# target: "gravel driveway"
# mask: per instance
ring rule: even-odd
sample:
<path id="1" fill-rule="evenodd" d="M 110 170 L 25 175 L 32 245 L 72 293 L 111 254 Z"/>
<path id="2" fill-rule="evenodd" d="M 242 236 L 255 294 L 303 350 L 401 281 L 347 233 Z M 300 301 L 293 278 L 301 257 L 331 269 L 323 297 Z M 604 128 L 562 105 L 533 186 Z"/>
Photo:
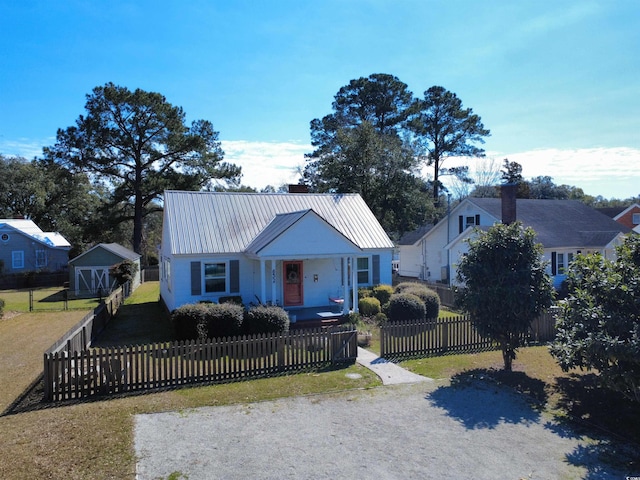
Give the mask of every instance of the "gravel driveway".
<path id="1" fill-rule="evenodd" d="M 433 383 L 381 387 L 370 390 L 290 398 L 273 401 L 136 416 L 135 447 L 138 458 L 137 471 L 139 480 L 176 478 L 201 479 L 331 479 L 343 478 L 366 479 L 522 479 L 625 478 L 611 466 L 598 464 L 593 448 L 584 440 L 537 412 L 519 396 L 511 391 L 483 383 L 465 387 L 438 386 Z"/>

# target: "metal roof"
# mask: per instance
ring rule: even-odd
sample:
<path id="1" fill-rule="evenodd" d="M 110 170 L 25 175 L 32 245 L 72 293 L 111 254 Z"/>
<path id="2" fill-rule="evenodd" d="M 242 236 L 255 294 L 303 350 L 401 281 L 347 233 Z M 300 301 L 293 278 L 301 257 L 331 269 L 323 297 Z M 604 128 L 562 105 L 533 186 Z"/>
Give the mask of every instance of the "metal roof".
<path id="1" fill-rule="evenodd" d="M 303 214 L 310 209 L 361 249 L 393 248 L 393 244 L 363 199 L 357 194 L 299 194 L 210 192 L 166 191 L 164 195 L 164 220 L 173 254 L 243 253 L 248 247 L 278 215 L 282 215 L 270 228 L 273 232 L 282 230 L 283 226 L 297 220 L 300 216 L 282 214 Z"/>
<path id="2" fill-rule="evenodd" d="M 117 256 L 122 258 L 126 260 L 135 261 L 142 257 L 141 255 L 117 243 L 101 243 L 95 245 L 88 250 L 79 255 L 71 260 L 70 259 L 70 263 L 74 263 L 74 262 L 90 253 L 97 249 L 103 249 L 108 251 Z"/>
<path id="3" fill-rule="evenodd" d="M 0 225 L 4 224 L 13 228 L 51 247 L 55 247 L 66 248 L 71 246 L 69 242 L 58 232 L 43 232 L 32 220 L 24 219 L 0 219 Z"/>

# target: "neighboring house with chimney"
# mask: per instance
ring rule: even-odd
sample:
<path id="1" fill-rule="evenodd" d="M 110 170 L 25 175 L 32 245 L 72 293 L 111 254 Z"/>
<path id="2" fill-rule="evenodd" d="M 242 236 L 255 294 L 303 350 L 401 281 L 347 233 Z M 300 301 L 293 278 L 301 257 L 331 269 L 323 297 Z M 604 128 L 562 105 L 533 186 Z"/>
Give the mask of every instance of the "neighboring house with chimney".
<path id="1" fill-rule="evenodd" d="M 582 253 L 599 252 L 607 258 L 615 257 L 615 247 L 622 243 L 624 236 L 632 230 L 598 211 L 578 201 L 560 200 L 516 199 L 514 190 L 503 188 L 503 198 L 466 198 L 451 210 L 450 214 L 431 228 L 424 229 L 421 235 L 410 234 L 403 236 L 399 243 L 399 275 L 417 278 L 434 283 L 455 284 L 459 259 L 469 250 L 466 240 L 474 234 L 474 226 L 485 230 L 497 222 L 510 223 L 518 219 L 526 227 L 532 227 L 537 235 L 537 241 L 544 246 L 544 259 L 549 262 L 548 273 L 553 276 L 554 286 L 558 288 L 566 276 L 566 269 L 576 255 Z"/>

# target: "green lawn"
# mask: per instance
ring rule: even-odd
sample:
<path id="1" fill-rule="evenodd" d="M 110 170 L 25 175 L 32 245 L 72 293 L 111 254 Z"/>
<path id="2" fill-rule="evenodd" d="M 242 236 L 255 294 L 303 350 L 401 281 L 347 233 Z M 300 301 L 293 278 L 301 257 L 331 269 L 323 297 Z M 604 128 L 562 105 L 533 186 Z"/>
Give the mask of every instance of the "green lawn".
<path id="1" fill-rule="evenodd" d="M 65 305 L 63 295 L 64 289 L 61 287 L 44 287 L 42 288 L 11 290 L 6 290 L 0 291 L 0 298 L 5 301 L 5 306 L 4 310 L 8 312 L 29 312 L 30 301 L 29 299 L 30 291 L 33 291 L 34 311 L 60 311 L 65 309 Z M 67 305 L 69 310 L 90 310 L 94 308 L 98 305 L 98 299 L 94 298 L 88 299 L 69 299 Z"/>
<path id="2" fill-rule="evenodd" d="M 367 369 L 355 365 L 345 368 L 210 386 L 179 389 L 156 393 L 29 410 L 0 417 L 0 479 L 42 478 L 63 479 L 135 479 L 135 459 L 133 444 L 133 421 L 136 414 L 266 400 L 290 396 L 328 392 L 336 393 L 382 385 L 379 379 Z M 443 356 L 402 362 L 403 367 L 435 379 L 442 386 L 480 377 L 508 385 L 528 395 L 547 413 L 584 426 L 587 435 L 594 426 L 636 442 L 640 441 L 640 424 L 637 407 L 598 387 L 592 374 L 562 372 L 544 347 L 521 348 L 510 375 L 501 374 L 501 352 Z M 42 352 L 76 321 L 72 316 L 83 312 L 29 313 L 0 322 L 0 399 L 5 406 L 42 371 Z M 158 304 L 158 282 L 143 284 L 128 300 L 101 341 L 113 341 L 124 338 L 128 330 L 136 338 L 162 338 L 170 334 L 170 326 Z M 605 443 L 603 454 L 616 461 L 618 457 L 614 445 L 608 450 Z M 640 463 L 630 463 L 629 471 L 640 471 Z M 359 379 L 347 378 L 348 372 L 361 374 Z M 155 326 L 155 333 L 144 331 Z"/>

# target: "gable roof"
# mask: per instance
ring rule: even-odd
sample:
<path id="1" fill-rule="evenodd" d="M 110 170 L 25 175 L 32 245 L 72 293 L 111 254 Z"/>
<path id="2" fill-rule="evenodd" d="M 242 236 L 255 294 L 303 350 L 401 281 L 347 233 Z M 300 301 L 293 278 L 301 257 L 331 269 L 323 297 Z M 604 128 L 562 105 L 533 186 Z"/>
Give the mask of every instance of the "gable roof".
<path id="1" fill-rule="evenodd" d="M 618 235 L 630 233 L 631 229 L 620 224 L 611 218 L 581 202 L 573 200 L 516 199 L 516 218 L 524 223 L 524 227 L 531 227 L 537 232 L 537 241 L 543 244 L 545 248 L 564 247 L 604 247 Z M 499 220 L 502 214 L 501 199 L 497 198 L 470 198 L 466 199 Z"/>
<path id="2" fill-rule="evenodd" d="M 360 249 L 393 248 L 393 244 L 363 199 L 357 194 L 264 194 L 254 193 L 166 191 L 164 195 L 164 220 L 173 254 L 244 253 L 250 245 L 252 251 L 290 226 L 311 210 Z"/>
<path id="3" fill-rule="evenodd" d="M 82 253 L 69 262 L 72 263 L 84 256 L 97 249 L 104 249 L 125 260 L 135 261 L 142 257 L 141 255 L 117 243 L 101 243 L 95 245 L 88 250 Z"/>
<path id="4" fill-rule="evenodd" d="M 278 214 L 256 237 L 245 249 L 245 253 L 257 254 L 283 234 L 291 227 L 303 218 L 309 216 L 314 216 L 322 222 L 328 223 L 324 219 L 315 213 L 312 209 L 304 211 L 290 213 Z M 339 236 L 342 233 L 338 232 Z M 333 229 L 330 224 L 329 227 Z"/>
<path id="5" fill-rule="evenodd" d="M 640 205 L 636 203 L 633 203 L 633 204 L 627 207 L 622 209 L 619 213 L 614 216 L 614 220 L 618 220 L 626 214 L 632 211 L 636 210 L 640 210 Z"/>
<path id="6" fill-rule="evenodd" d="M 413 231 L 404 233 L 398 242 L 398 245 L 412 245 L 414 244 L 428 233 L 428 232 L 436 226 L 430 223 L 424 225 Z"/>
<path id="7" fill-rule="evenodd" d="M 61 248 L 69 248 L 71 245 L 59 232 L 43 232 L 32 220 L 24 219 L 0 219 L 0 226 L 6 225 L 50 247 Z"/>

